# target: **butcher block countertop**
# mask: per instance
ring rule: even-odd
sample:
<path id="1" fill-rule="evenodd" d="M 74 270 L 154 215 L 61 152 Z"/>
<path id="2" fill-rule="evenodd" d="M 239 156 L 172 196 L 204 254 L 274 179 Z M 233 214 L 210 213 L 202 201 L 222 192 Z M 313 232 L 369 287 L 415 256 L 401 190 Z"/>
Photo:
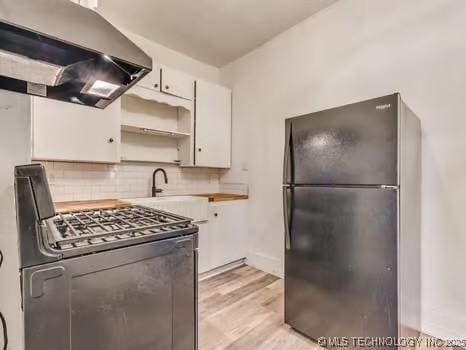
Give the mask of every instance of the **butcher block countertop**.
<path id="1" fill-rule="evenodd" d="M 124 201 L 115 199 L 109 199 L 105 200 L 98 200 L 80 201 L 58 202 L 54 203 L 56 212 L 61 213 L 73 211 L 81 211 L 98 209 L 121 208 L 126 208 L 132 205 L 128 202 Z"/>
<path id="2" fill-rule="evenodd" d="M 231 201 L 236 200 L 243 200 L 248 199 L 248 195 L 229 194 L 225 193 L 209 193 L 205 194 L 197 194 L 193 196 L 196 196 L 208 198 L 209 202 Z"/>
<path id="3" fill-rule="evenodd" d="M 115 199 L 107 199 L 105 200 L 97 200 L 79 201 L 57 202 L 54 203 L 56 212 L 58 213 L 62 213 L 74 211 L 79 211 L 99 209 L 120 208 L 125 208 L 131 206 L 131 203 L 127 201 Z M 208 193 L 204 194 L 191 195 L 195 197 L 200 197 L 207 198 L 209 202 L 219 202 L 224 201 L 243 200 L 248 199 L 248 195 L 244 195 L 221 193 Z M 153 200 L 171 198 L 169 197 L 157 197 L 157 199 L 154 198 Z"/>

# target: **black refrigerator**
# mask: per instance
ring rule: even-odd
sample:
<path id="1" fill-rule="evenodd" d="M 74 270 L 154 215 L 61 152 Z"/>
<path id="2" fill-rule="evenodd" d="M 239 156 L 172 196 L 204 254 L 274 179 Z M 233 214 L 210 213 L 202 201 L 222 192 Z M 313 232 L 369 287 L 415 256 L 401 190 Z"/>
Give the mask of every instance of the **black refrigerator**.
<path id="1" fill-rule="evenodd" d="M 285 152 L 283 189 L 285 240 L 285 322 L 297 331 L 315 340 L 326 339 L 364 337 L 396 337 L 416 335 L 420 327 L 420 243 L 421 130 L 419 120 L 402 100 L 398 93 L 382 97 L 297 117 L 286 119 Z"/>

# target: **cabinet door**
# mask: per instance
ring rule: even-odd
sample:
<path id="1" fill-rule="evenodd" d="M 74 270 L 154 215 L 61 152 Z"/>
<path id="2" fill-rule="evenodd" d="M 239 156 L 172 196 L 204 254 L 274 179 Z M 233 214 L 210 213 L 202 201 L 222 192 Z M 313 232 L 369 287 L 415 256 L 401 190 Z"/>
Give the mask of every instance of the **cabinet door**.
<path id="1" fill-rule="evenodd" d="M 212 203 L 210 208 L 209 223 L 209 233 L 211 256 L 211 260 L 212 268 L 216 268 L 246 257 L 247 253 L 246 234 L 247 234 L 246 211 L 247 201 L 240 200 L 238 201 Z"/>
<path id="2" fill-rule="evenodd" d="M 230 168 L 231 164 L 231 90 L 217 85 L 201 81 L 196 81 L 196 114 L 195 165 L 203 167 Z"/>
<path id="3" fill-rule="evenodd" d="M 198 272 L 201 273 L 209 271 L 212 267 L 211 266 L 211 262 L 209 246 L 210 244 L 208 222 L 196 223 L 199 228 L 198 239 Z"/>
<path id="4" fill-rule="evenodd" d="M 104 110 L 76 105 L 68 103 L 33 97 L 32 102 L 33 142 L 33 159 L 40 160 L 103 162 L 120 162 L 120 99 L 114 102 Z"/>
<path id="5" fill-rule="evenodd" d="M 186 99 L 193 100 L 194 94 L 194 79 L 190 76 L 182 72 L 175 70 L 169 68 L 163 67 L 161 71 L 161 79 L 162 83 L 161 90 L 162 92 Z"/>
<path id="6" fill-rule="evenodd" d="M 146 88 L 157 91 L 161 91 L 160 82 L 161 84 L 160 77 L 161 79 L 160 66 L 154 64 L 152 72 L 150 73 L 140 81 L 137 85 Z"/>

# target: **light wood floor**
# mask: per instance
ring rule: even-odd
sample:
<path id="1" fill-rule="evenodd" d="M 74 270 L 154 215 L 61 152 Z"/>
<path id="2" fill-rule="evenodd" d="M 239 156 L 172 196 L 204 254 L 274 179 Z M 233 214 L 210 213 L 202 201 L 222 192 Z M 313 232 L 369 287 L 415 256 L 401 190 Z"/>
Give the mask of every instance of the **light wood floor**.
<path id="1" fill-rule="evenodd" d="M 284 291 L 283 280 L 248 266 L 243 266 L 202 281 L 199 286 L 199 310 L 200 314 L 199 337 L 199 350 L 289 350 L 323 350 L 318 345 L 297 333 L 284 324 Z M 421 335 L 423 340 L 417 350 L 441 349 L 456 350 L 460 348 L 437 347 L 426 346 L 426 338 L 436 339 L 426 335 Z"/>
<path id="2" fill-rule="evenodd" d="M 200 314 L 199 337 L 199 350 L 206 350 L 264 350 L 291 350 L 322 349 L 316 344 L 296 333 L 283 323 L 284 317 L 283 280 L 248 266 L 244 266 L 200 282 L 199 290 L 199 310 Z"/>

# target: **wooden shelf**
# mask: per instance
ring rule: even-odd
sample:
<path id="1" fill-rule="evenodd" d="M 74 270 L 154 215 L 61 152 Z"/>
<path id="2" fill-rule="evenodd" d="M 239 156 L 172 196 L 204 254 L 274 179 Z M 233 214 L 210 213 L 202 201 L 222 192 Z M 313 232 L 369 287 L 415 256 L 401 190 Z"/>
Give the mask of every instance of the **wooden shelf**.
<path id="1" fill-rule="evenodd" d="M 189 137 L 192 135 L 189 133 L 182 132 L 170 130 L 165 130 L 145 128 L 137 126 L 132 125 L 128 125 L 122 124 L 121 129 L 122 127 L 122 131 L 147 135 L 152 135 L 157 136 L 177 138 L 182 138 Z"/>

